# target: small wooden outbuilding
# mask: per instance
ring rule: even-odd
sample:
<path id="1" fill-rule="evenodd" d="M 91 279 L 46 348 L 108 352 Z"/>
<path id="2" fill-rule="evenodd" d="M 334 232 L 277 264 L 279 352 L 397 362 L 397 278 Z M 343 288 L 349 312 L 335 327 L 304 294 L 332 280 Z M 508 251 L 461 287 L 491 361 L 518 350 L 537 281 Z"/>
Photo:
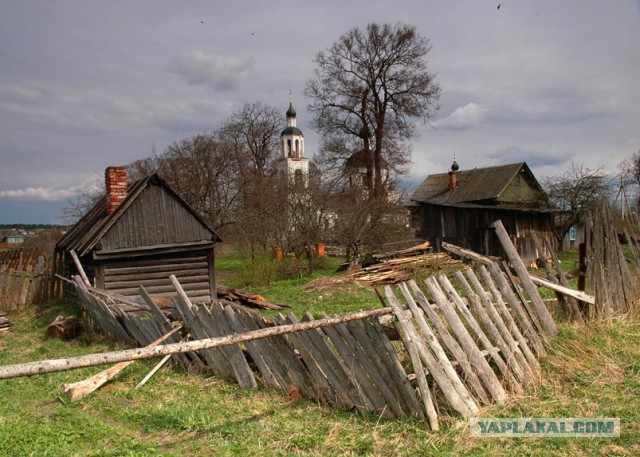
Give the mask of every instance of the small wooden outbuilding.
<path id="1" fill-rule="evenodd" d="M 221 241 L 217 235 L 199 215 L 158 175 L 154 174 L 135 182 L 127 189 L 126 169 L 122 167 L 108 167 L 105 173 L 107 195 L 96 203 L 56 244 L 55 252 L 61 274 L 67 277 L 78 273 L 70 253 L 75 250 L 90 281 L 96 287 L 125 296 L 136 296 L 140 285 L 144 286 L 150 294 L 155 296 L 176 295 L 169 278 L 172 274 L 176 276 L 193 302 L 207 302 L 216 297 L 216 286 L 214 264 L 214 244 Z M 74 293 L 71 289 L 64 292 Z"/>
<path id="2" fill-rule="evenodd" d="M 449 173 L 429 175 L 413 193 L 411 210 L 417 236 L 430 241 L 439 252 L 444 241 L 487 255 L 503 256 L 502 247 L 495 234 L 492 223 L 497 220 L 501 220 L 524 261 L 532 264 L 543 253 L 538 253 L 531 237 L 533 232 L 553 243 L 553 217 L 555 212 L 548 203 L 546 195 L 528 166 L 523 162 L 506 165 L 460 171 L 455 159 Z"/>

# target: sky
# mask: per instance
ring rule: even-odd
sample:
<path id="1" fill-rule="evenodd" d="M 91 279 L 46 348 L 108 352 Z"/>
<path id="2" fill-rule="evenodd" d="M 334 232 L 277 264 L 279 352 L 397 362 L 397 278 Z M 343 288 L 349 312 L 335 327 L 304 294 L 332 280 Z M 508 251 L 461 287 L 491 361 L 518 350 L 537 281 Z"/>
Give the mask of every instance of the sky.
<path id="1" fill-rule="evenodd" d="M 304 86 L 313 75 L 315 54 L 330 47 L 343 33 L 372 22 L 413 24 L 432 44 L 427 66 L 442 89 L 439 110 L 431 121 L 415 120 L 420 137 L 413 142 L 412 167 L 405 185 L 414 187 L 429 174 L 447 172 L 455 154 L 461 170 L 526 161 L 538 178 L 560 175 L 574 163 L 593 168 L 603 166 L 612 177 L 618 173 L 617 165 L 640 149 L 640 0 L 428 0 L 274 1 L 65 0 L 0 0 L 0 223 L 63 223 L 61 210 L 80 189 L 88 190 L 102 183 L 105 167 L 126 164 L 164 151 L 171 143 L 201 132 L 215 130 L 246 103 L 259 101 L 282 109 L 284 119 L 291 89 L 299 126 L 305 134 L 305 154 L 312 157 L 320 138 L 311 128 Z"/>

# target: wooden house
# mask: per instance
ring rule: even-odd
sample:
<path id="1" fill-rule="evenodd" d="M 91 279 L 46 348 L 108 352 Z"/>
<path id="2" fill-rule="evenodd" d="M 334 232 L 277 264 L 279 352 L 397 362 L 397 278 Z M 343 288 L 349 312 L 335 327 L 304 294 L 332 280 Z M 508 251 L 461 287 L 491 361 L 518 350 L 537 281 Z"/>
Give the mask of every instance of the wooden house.
<path id="1" fill-rule="evenodd" d="M 108 167 L 105 173 L 106 183 L 106 196 L 96 203 L 56 244 L 55 253 L 65 277 L 78 274 L 69 251 L 75 251 L 90 281 L 96 287 L 129 297 L 138 295 L 139 286 L 143 285 L 152 296 L 176 295 L 168 276 L 173 274 L 178 278 L 189 297 L 196 302 L 206 302 L 216 297 L 216 287 L 214 267 L 214 243 L 221 241 L 216 234 L 190 206 L 158 175 L 154 174 L 135 182 L 127 189 L 126 171 L 124 167 Z"/>
<path id="2" fill-rule="evenodd" d="M 455 158 L 450 172 L 428 176 L 415 191 L 412 196 L 412 218 L 419 237 L 429 240 L 438 252 L 445 241 L 486 255 L 503 256 L 503 251 L 492 226 L 493 221 L 501 220 L 524 261 L 532 264 L 540 255 L 536 250 L 531 237 L 532 231 L 553 243 L 553 218 L 554 214 L 540 185 L 525 162 L 460 171 Z"/>

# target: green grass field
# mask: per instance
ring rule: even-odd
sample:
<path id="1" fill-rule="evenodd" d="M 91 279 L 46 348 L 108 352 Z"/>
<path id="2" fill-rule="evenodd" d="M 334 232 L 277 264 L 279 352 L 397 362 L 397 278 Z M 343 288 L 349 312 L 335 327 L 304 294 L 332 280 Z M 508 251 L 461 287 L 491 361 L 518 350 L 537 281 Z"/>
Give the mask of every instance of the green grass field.
<path id="1" fill-rule="evenodd" d="M 546 358 L 542 360 L 543 378 L 539 385 L 501 405 L 485 407 L 479 417 L 620 417 L 622 433 L 619 438 L 598 439 L 560 438 L 471 439 L 467 422 L 457 417 L 443 418 L 439 432 L 431 432 L 425 423 L 412 420 L 388 421 L 325 407 L 265 388 L 243 392 L 234 383 L 202 375 L 188 375 L 168 367 L 161 370 L 140 391 L 132 389 L 155 364 L 155 360 L 137 361 L 107 385 L 77 403 L 69 403 L 59 392 L 60 384 L 79 381 L 105 368 L 99 367 L 0 381 L 0 456 L 35 455 L 99 455 L 107 456 L 134 455 L 365 455 L 640 455 L 640 317 L 622 316 L 609 323 L 599 320 L 579 329 L 562 322 Z M 267 259 L 258 259 L 255 266 L 235 254 L 218 261 L 221 283 L 261 293 L 270 301 L 293 304 L 295 313 L 335 313 L 381 306 L 374 292 L 333 274 L 339 260 L 323 260 L 313 274 L 291 280 L 279 279 L 277 268 Z M 114 350 L 118 347 L 104 341 L 87 346 L 80 340 L 65 342 L 44 338 L 44 330 L 57 314 L 73 313 L 65 303 L 52 303 L 45 307 L 11 315 L 12 331 L 0 334 L 0 365 Z"/>

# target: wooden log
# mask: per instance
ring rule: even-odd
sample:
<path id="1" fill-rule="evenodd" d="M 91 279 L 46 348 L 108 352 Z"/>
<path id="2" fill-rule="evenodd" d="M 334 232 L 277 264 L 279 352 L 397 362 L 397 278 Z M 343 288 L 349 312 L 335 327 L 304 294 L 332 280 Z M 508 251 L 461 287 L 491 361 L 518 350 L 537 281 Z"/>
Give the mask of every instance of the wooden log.
<path id="1" fill-rule="evenodd" d="M 61 390 L 70 401 L 76 401 L 96 390 L 113 378 L 124 369 L 134 362 L 133 361 L 124 361 L 117 364 L 110 368 L 79 382 L 73 383 L 66 383 L 61 386 Z M 180 330 L 183 326 L 178 326 L 160 338 L 150 344 L 147 348 L 155 347 L 164 341 L 170 336 Z"/>
<path id="2" fill-rule="evenodd" d="M 322 319 L 311 322 L 302 322 L 298 324 L 270 327 L 241 334 L 234 334 L 229 336 L 162 345 L 146 348 L 138 348 L 72 357 L 68 358 L 39 361 L 8 365 L 0 367 L 0 379 L 6 379 L 55 372 L 119 362 L 162 356 L 169 354 L 192 352 L 210 348 L 216 348 L 263 338 L 308 330 L 314 328 L 320 328 L 327 327 L 350 321 L 371 317 L 378 317 L 393 312 L 393 308 L 388 307 L 370 310 L 354 312 L 340 316 Z"/>
<path id="3" fill-rule="evenodd" d="M 501 221 L 497 220 L 492 224 L 506 254 L 514 268 L 524 288 L 531 300 L 546 333 L 553 336 L 558 332 L 554 321 L 539 294 L 537 289 L 531 280 L 526 267 L 519 256 L 516 249 L 512 243 Z"/>
<path id="4" fill-rule="evenodd" d="M 477 262 L 481 264 L 488 265 L 494 261 L 490 258 L 482 255 L 470 250 L 445 242 L 442 242 L 442 248 L 460 257 L 469 259 Z"/>
<path id="5" fill-rule="evenodd" d="M 75 251 L 73 249 L 69 251 L 69 252 L 77 269 L 80 276 L 83 282 L 87 287 L 91 287 L 92 285 L 88 278 L 80 261 Z"/>
<path id="6" fill-rule="evenodd" d="M 81 330 L 81 323 L 79 319 L 74 317 L 65 317 L 59 315 L 54 320 L 47 328 L 45 334 L 47 337 L 54 338 L 66 341 L 77 337 Z"/>

